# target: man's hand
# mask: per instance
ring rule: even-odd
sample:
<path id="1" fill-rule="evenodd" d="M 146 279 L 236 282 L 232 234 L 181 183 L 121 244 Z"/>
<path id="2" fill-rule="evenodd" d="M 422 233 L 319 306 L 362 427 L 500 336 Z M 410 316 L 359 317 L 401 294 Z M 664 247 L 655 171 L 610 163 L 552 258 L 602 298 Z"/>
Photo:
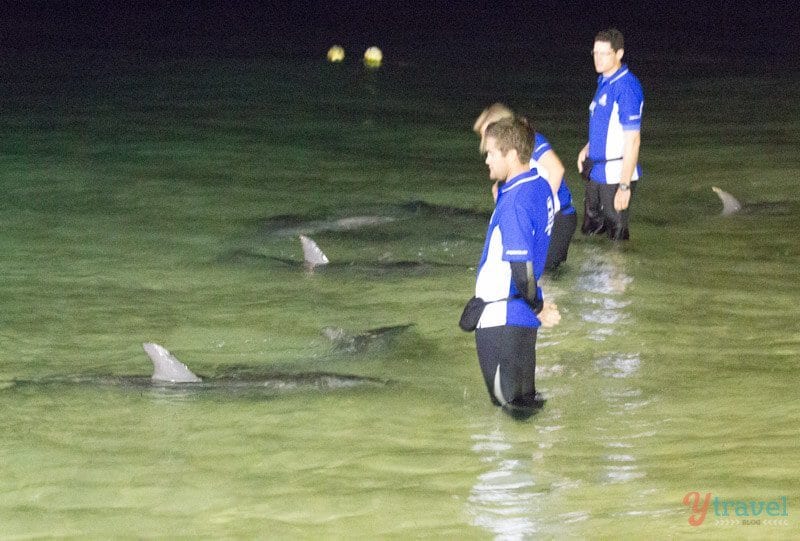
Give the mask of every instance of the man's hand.
<path id="1" fill-rule="evenodd" d="M 627 190 L 621 190 L 618 188 L 615 195 L 614 200 L 614 207 L 617 212 L 620 212 L 628 208 L 630 200 L 631 193 L 630 188 Z"/>
<path id="2" fill-rule="evenodd" d="M 579 174 L 583 174 L 583 162 L 585 161 L 588 151 L 588 144 L 581 149 L 578 155 L 577 160 L 577 167 Z"/>
<path id="3" fill-rule="evenodd" d="M 624 130 L 624 144 L 620 184 L 628 184 L 629 188 L 631 187 L 631 183 L 638 159 L 640 144 L 640 134 L 639 130 Z M 618 188 L 614 198 L 614 208 L 618 213 L 628 208 L 631 196 L 630 189 L 624 191 Z"/>
<path id="4" fill-rule="evenodd" d="M 557 305 L 549 301 L 545 301 L 542 309 L 537 316 L 541 323 L 541 326 L 545 328 L 550 328 L 558 324 L 561 320 L 561 316 L 558 310 Z"/>

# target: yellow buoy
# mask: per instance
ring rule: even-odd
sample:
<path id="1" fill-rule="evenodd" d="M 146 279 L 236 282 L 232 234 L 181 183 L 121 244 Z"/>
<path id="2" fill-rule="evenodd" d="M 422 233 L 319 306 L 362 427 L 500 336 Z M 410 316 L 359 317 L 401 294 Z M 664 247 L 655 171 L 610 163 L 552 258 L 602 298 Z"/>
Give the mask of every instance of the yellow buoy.
<path id="1" fill-rule="evenodd" d="M 340 45 L 334 45 L 330 47 L 327 53 L 327 58 L 329 62 L 335 63 L 342 62 L 345 57 L 345 51 Z"/>
<path id="2" fill-rule="evenodd" d="M 364 63 L 367 67 L 372 68 L 378 68 L 382 64 L 383 56 L 382 52 L 377 46 L 372 46 L 367 49 L 364 54 Z"/>

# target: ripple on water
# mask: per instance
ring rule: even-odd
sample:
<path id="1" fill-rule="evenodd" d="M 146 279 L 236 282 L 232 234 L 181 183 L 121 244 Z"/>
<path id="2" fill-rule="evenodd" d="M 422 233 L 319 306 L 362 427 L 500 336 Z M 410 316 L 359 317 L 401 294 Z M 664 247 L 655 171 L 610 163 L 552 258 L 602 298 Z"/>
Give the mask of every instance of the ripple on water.
<path id="1" fill-rule="evenodd" d="M 626 378 L 631 377 L 637 374 L 641 365 L 641 360 L 638 353 L 630 354 L 615 354 L 600 358 L 595 361 L 595 370 L 605 377 L 618 378 Z"/>

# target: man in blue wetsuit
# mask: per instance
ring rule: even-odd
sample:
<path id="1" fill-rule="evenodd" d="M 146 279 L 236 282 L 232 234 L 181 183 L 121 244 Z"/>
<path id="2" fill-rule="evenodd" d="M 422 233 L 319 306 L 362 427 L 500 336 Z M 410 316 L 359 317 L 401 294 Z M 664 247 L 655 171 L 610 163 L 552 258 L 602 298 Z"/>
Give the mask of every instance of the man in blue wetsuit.
<path id="1" fill-rule="evenodd" d="M 535 390 L 535 345 L 539 325 L 551 326 L 561 320 L 556 305 L 544 301 L 538 282 L 543 272 L 555 215 L 555 203 L 550 185 L 528 165 L 532 153 L 533 131 L 524 118 L 502 119 L 488 125 L 485 131 L 486 162 L 492 180 L 499 181 L 496 206 L 490 222 L 483 251 L 478 268 L 475 295 L 488 301 L 476 329 L 476 346 L 479 363 L 491 401 L 516 417 L 528 417 L 540 403 Z"/>
<path id="2" fill-rule="evenodd" d="M 577 218 L 575 209 L 572 204 L 572 197 L 564 175 L 565 169 L 561 161 L 547 139 L 541 133 L 535 132 L 532 155 L 529 163 L 531 168 L 536 170 L 540 176 L 547 180 L 553 190 L 555 207 L 555 218 L 547 258 L 545 264 L 545 271 L 554 271 L 567 259 L 568 249 L 577 224 Z M 482 111 L 474 124 L 473 129 L 481 138 L 480 151 L 485 152 L 484 130 L 490 123 L 507 118 L 513 118 L 513 112 L 502 103 L 494 103 Z M 496 201 L 497 195 L 497 182 L 493 187 L 493 195 Z"/>
<path id="3" fill-rule="evenodd" d="M 635 185 L 641 174 L 641 169 L 638 163 L 641 121 L 644 101 L 643 90 L 638 80 L 622 62 L 624 51 L 623 34 L 614 28 L 597 33 L 592 52 L 595 69 L 599 75 L 598 87 L 590 106 L 589 141 L 578 154 L 578 169 L 586 180 L 585 210 L 582 233 L 586 235 L 598 234 L 605 231 L 612 240 L 627 240 L 629 236 L 629 223 L 628 210 Z"/>

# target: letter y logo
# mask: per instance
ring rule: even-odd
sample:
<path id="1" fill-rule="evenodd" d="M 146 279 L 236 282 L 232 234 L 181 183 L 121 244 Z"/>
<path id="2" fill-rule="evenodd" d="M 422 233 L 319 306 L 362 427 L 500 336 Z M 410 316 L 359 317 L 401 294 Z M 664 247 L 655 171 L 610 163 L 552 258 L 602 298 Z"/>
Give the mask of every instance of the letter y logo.
<path id="1" fill-rule="evenodd" d="M 683 497 L 683 505 L 691 506 L 692 514 L 689 518 L 688 521 L 691 526 L 700 526 L 703 522 L 706 516 L 712 494 L 707 492 L 701 506 L 701 497 L 699 492 L 689 492 Z"/>

